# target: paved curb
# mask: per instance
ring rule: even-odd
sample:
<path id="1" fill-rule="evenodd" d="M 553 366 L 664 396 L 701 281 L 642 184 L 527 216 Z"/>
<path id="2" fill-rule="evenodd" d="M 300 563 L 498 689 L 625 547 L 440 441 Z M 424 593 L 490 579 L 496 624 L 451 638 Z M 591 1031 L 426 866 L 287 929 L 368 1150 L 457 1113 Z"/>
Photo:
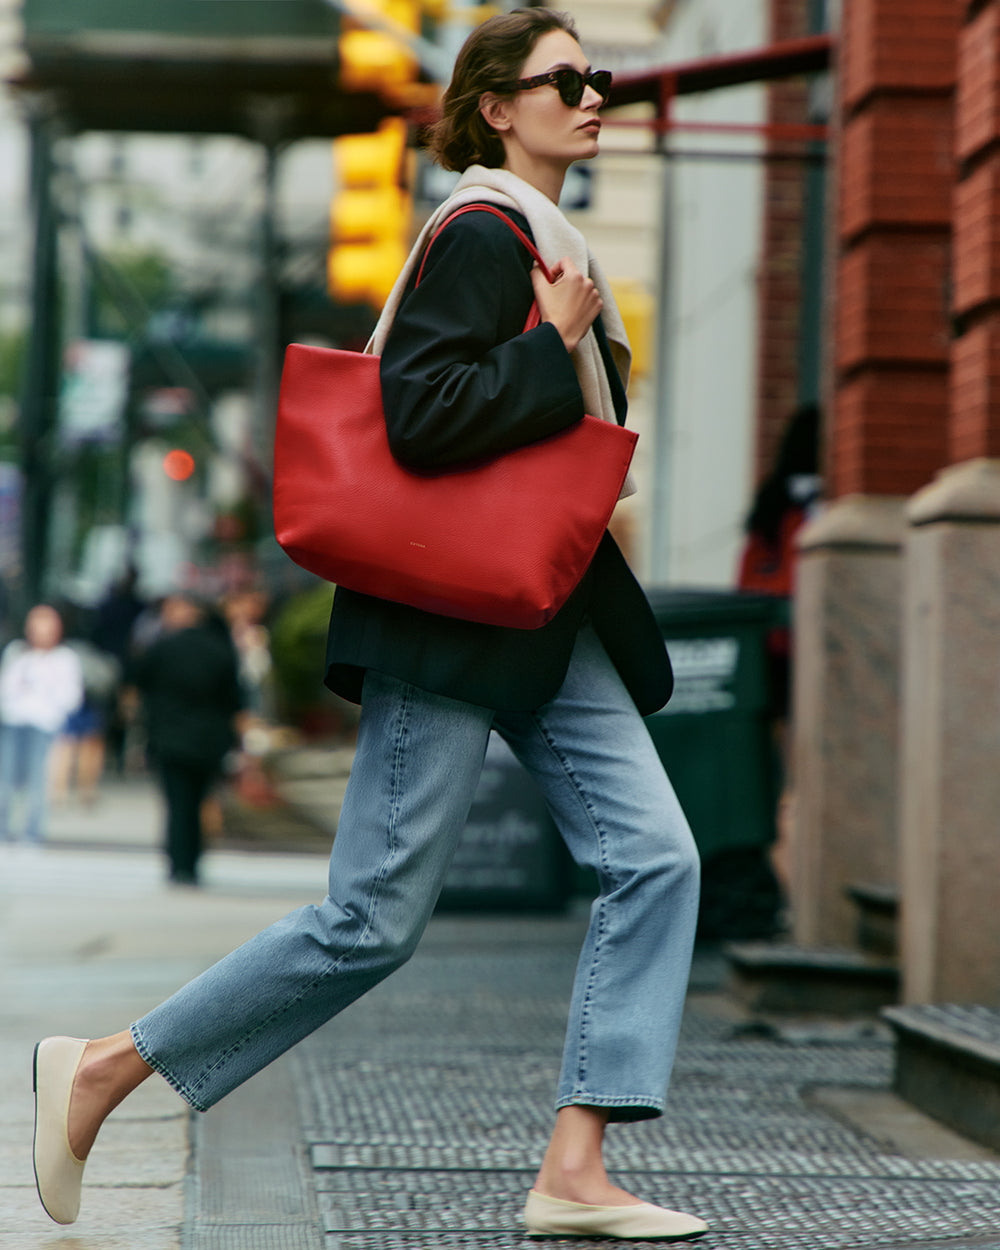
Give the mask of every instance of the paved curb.
<path id="1" fill-rule="evenodd" d="M 210 852 L 205 859 L 205 890 L 168 887 L 158 846 L 162 813 L 152 784 L 144 779 L 108 786 L 94 809 L 56 808 L 50 817 L 50 842 L 42 849 L 0 846 L 0 1064 L 0 1244 L 7 1250 L 38 1250 L 62 1246 L 76 1250 L 182 1250 L 191 1158 L 189 1108 L 162 1081 L 149 1080 L 109 1118 L 88 1163 L 80 1221 L 65 1230 L 49 1220 L 36 1201 L 30 1155 L 33 1108 L 30 1067 L 34 1041 L 52 1032 L 91 1037 L 119 1030 L 242 940 L 293 907 L 322 896 L 325 884 L 324 857 Z"/>

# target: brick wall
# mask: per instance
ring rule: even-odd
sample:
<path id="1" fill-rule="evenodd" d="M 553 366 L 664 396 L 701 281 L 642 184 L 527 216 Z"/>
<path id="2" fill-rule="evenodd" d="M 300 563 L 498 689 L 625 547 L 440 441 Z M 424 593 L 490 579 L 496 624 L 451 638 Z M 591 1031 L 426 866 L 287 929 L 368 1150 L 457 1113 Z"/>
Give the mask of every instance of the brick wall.
<path id="1" fill-rule="evenodd" d="M 949 457 L 953 462 L 983 456 L 1000 458 L 1000 0 L 962 4 L 967 17 L 958 39 L 958 83 L 956 95 L 955 150 L 959 170 L 953 197 L 954 214 L 953 299 L 957 334 L 951 346 Z"/>
<path id="2" fill-rule="evenodd" d="M 827 476 L 831 496 L 853 493 L 907 495 L 924 485 L 948 459 L 951 245 L 954 174 L 954 100 L 962 6 L 954 0 L 845 0 L 840 59 L 840 97 L 833 349 L 833 408 Z"/>
<path id="3" fill-rule="evenodd" d="M 755 478 L 759 481 L 771 470 L 781 434 L 797 402 L 799 386 L 798 367 L 805 176 L 804 166 L 798 161 L 773 160 L 766 165 L 762 245 L 759 284 L 758 408 L 755 453 Z M 768 90 L 768 123 L 802 123 L 807 121 L 807 83 L 802 77 L 772 84 Z M 808 0 L 771 0 L 769 42 L 800 38 L 808 33 Z"/>

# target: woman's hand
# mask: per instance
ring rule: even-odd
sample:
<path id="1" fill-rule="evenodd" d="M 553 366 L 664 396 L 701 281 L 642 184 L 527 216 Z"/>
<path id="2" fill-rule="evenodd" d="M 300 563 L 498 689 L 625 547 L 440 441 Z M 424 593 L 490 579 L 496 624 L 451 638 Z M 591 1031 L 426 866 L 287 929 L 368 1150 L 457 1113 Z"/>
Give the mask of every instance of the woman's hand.
<path id="1" fill-rule="evenodd" d="M 603 302 L 592 280 L 581 273 L 569 258 L 564 258 L 551 268 L 554 280 L 550 285 L 539 266 L 535 265 L 530 273 L 542 321 L 550 322 L 555 326 L 568 351 L 572 352 L 586 333 L 603 307 Z"/>

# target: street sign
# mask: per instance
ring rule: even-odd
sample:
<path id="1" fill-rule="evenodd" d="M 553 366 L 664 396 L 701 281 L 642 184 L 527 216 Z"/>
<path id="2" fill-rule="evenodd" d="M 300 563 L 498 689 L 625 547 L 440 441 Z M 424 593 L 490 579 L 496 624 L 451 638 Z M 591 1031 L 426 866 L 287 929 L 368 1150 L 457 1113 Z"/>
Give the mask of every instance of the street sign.
<path id="1" fill-rule="evenodd" d="M 110 340 L 75 340 L 67 346 L 64 361 L 63 381 L 59 404 L 59 428 L 61 441 L 67 444 L 117 441 L 122 435 L 128 391 L 130 353 L 126 344 Z"/>

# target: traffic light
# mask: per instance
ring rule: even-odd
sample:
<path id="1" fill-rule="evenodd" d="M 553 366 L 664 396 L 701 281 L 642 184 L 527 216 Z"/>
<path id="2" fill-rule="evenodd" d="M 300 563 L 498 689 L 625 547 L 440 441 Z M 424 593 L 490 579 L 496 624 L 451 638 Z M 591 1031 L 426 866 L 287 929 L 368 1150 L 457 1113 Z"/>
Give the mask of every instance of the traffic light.
<path id="1" fill-rule="evenodd" d="M 344 136 L 334 141 L 334 161 L 338 187 L 331 205 L 331 246 L 328 257 L 328 289 L 333 299 L 343 304 L 368 303 L 380 310 L 406 259 L 409 249 L 411 201 L 403 186 L 405 167 L 407 125 L 401 118 L 386 118 L 375 133 Z"/>
<path id="2" fill-rule="evenodd" d="M 165 475 L 173 481 L 186 481 L 192 477 L 196 467 L 194 458 L 187 450 L 175 448 L 168 451 L 163 457 L 162 466 Z"/>
<path id="3" fill-rule="evenodd" d="M 418 71 L 417 59 L 404 41 L 385 30 L 347 22 L 338 42 L 340 88 L 346 91 L 376 91 L 391 95 L 396 90 L 415 79 Z M 395 27 L 402 34 L 419 35 L 421 31 L 422 7 L 420 0 L 366 0 L 355 6 L 362 15 L 369 13 L 376 22 L 380 19 Z"/>
<path id="4" fill-rule="evenodd" d="M 622 279 L 611 282 L 614 297 L 623 321 L 632 351 L 632 377 L 647 375 L 653 366 L 652 338 L 656 314 L 654 301 L 645 285 L 637 281 Z"/>

